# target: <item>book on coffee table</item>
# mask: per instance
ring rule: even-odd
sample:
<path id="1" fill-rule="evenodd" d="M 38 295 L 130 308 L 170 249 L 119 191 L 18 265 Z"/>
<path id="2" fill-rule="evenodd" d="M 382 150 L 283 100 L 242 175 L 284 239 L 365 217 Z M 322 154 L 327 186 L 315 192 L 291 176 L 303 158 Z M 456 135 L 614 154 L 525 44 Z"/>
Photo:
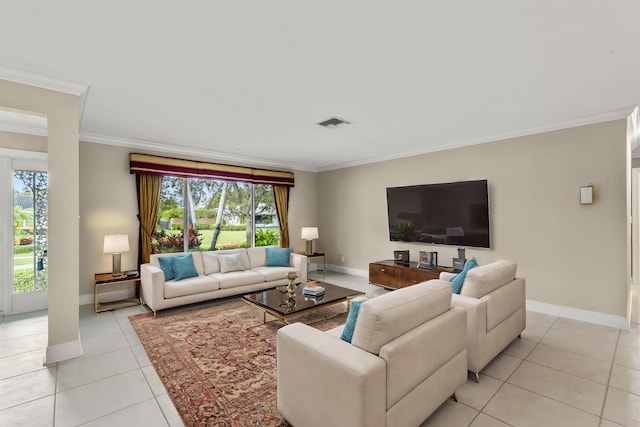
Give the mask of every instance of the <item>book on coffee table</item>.
<path id="1" fill-rule="evenodd" d="M 315 296 L 323 294 L 325 292 L 325 288 L 320 286 L 313 286 L 305 285 L 302 291 L 303 295 L 310 295 Z"/>

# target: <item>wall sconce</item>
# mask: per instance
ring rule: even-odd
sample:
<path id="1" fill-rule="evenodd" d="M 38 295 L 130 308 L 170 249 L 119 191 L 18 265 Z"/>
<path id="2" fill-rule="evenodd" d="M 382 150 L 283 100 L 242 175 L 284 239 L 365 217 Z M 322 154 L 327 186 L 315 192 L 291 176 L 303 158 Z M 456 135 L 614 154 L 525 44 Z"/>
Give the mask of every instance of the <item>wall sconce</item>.
<path id="1" fill-rule="evenodd" d="M 301 233 L 301 237 L 303 240 L 307 240 L 306 247 L 306 254 L 309 255 L 314 253 L 312 248 L 313 240 L 319 238 L 318 229 L 317 227 L 302 227 Z"/>
<path id="2" fill-rule="evenodd" d="M 594 187 L 592 184 L 588 184 L 580 187 L 580 203 L 584 205 L 587 204 L 593 204 L 594 202 Z"/>
<path id="3" fill-rule="evenodd" d="M 104 240 L 103 253 L 112 253 L 112 276 L 121 276 L 121 253 L 129 251 L 129 243 L 127 234 L 116 234 L 114 235 L 105 235 Z"/>

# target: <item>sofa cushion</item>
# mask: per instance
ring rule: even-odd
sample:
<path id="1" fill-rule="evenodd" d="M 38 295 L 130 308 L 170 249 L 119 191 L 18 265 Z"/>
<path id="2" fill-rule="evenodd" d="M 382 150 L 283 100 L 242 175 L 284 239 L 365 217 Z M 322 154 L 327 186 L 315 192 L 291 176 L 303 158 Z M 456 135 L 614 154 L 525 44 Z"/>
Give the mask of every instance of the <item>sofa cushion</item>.
<path id="1" fill-rule="evenodd" d="M 171 256 L 167 257 L 162 257 L 157 259 L 158 265 L 159 263 L 159 268 L 163 271 L 164 275 L 164 280 L 167 281 L 175 279 L 175 273 L 174 269 L 173 264 L 175 257 Z"/>
<path id="2" fill-rule="evenodd" d="M 213 278 L 205 276 L 198 276 L 191 278 L 185 279 L 181 281 L 167 281 L 164 285 L 164 297 L 168 299 L 188 295 L 198 294 L 206 292 L 218 290 L 219 288 L 219 282 Z"/>
<path id="3" fill-rule="evenodd" d="M 448 281 L 451 283 L 453 294 L 460 294 L 462 288 L 464 283 L 465 278 L 469 270 L 478 266 L 477 259 L 474 257 L 466 261 L 462 271 L 454 276 Z"/>
<path id="4" fill-rule="evenodd" d="M 216 253 L 218 256 L 220 255 L 235 254 L 240 254 L 241 259 L 245 270 L 250 270 L 251 268 L 251 264 L 248 255 L 247 249 L 243 248 L 239 249 L 232 249 L 216 251 Z"/>
<path id="5" fill-rule="evenodd" d="M 175 280 L 177 281 L 198 276 L 198 272 L 197 272 L 193 261 L 193 257 L 191 253 L 183 256 L 172 257 L 173 263 L 173 267 L 175 274 Z"/>
<path id="6" fill-rule="evenodd" d="M 202 255 L 204 270 L 204 275 L 209 275 L 215 273 L 220 273 L 220 268 L 219 259 L 217 255 L 213 252 L 203 252 Z"/>
<path id="7" fill-rule="evenodd" d="M 256 247 L 254 248 L 247 248 L 247 254 L 249 259 L 250 265 L 250 269 L 253 269 L 257 267 L 261 267 L 265 266 L 266 260 L 266 254 L 265 247 Z"/>
<path id="8" fill-rule="evenodd" d="M 257 267 L 250 270 L 261 274 L 265 277 L 265 281 L 273 281 L 286 279 L 289 272 L 297 272 L 296 268 L 290 267 Z"/>
<path id="9" fill-rule="evenodd" d="M 439 281 L 430 281 L 396 290 L 368 300 L 361 305 L 352 340 L 352 344 L 364 350 L 377 355 L 383 345 L 400 336 L 419 325 L 441 314 L 450 308 L 452 292 L 450 283 Z"/>
<path id="10" fill-rule="evenodd" d="M 226 273 L 215 273 L 208 276 L 217 279 L 220 284 L 220 289 L 234 288 L 240 286 L 264 283 L 265 279 L 264 275 L 258 273 L 250 270 L 246 270 L 244 271 L 238 271 Z"/>
<path id="11" fill-rule="evenodd" d="M 266 259 L 265 266 L 272 267 L 290 267 L 290 257 L 292 250 L 291 248 L 271 248 L 269 247 L 265 249 L 266 255 Z"/>
<path id="12" fill-rule="evenodd" d="M 218 256 L 220 264 L 220 273 L 226 273 L 245 270 L 240 254 L 235 253 L 231 254 L 219 254 Z"/>
<path id="13" fill-rule="evenodd" d="M 515 276 L 517 268 L 517 264 L 506 260 L 500 260 L 489 264 L 477 267 L 467 273 L 461 293 L 461 295 L 477 298 L 481 298 L 485 295 L 513 280 Z"/>

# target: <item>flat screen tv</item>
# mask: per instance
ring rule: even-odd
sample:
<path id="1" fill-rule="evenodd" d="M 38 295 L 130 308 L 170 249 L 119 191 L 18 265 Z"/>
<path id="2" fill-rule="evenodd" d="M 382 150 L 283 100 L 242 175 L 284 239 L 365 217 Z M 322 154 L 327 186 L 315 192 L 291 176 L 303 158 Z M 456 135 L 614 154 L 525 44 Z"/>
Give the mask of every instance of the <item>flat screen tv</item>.
<path id="1" fill-rule="evenodd" d="M 387 188 L 388 219 L 390 240 L 394 241 L 449 245 L 464 247 L 473 247 L 490 248 L 490 223 L 488 185 L 487 180 L 457 182 Z"/>

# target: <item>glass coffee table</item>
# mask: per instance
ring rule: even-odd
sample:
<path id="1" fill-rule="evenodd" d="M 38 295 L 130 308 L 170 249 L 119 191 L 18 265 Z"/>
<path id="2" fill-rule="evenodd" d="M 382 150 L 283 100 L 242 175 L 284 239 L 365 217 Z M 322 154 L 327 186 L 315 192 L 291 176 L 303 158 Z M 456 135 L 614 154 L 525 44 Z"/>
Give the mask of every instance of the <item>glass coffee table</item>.
<path id="1" fill-rule="evenodd" d="M 316 285 L 324 287 L 325 291 L 323 295 L 315 297 L 301 294 L 304 284 L 296 285 L 295 293 L 290 295 L 287 291 L 282 291 L 285 286 L 253 293 L 241 296 L 243 301 L 263 311 L 263 323 L 251 326 L 245 329 L 249 330 L 273 321 L 280 320 L 287 324 L 291 324 L 288 319 L 309 312 L 314 311 L 343 302 L 347 302 L 347 312 L 349 311 L 351 299 L 364 293 L 324 282 L 316 282 Z M 336 313 L 336 314 L 316 320 L 310 323 L 326 320 L 343 313 Z M 267 322 L 267 314 L 277 318 Z"/>

